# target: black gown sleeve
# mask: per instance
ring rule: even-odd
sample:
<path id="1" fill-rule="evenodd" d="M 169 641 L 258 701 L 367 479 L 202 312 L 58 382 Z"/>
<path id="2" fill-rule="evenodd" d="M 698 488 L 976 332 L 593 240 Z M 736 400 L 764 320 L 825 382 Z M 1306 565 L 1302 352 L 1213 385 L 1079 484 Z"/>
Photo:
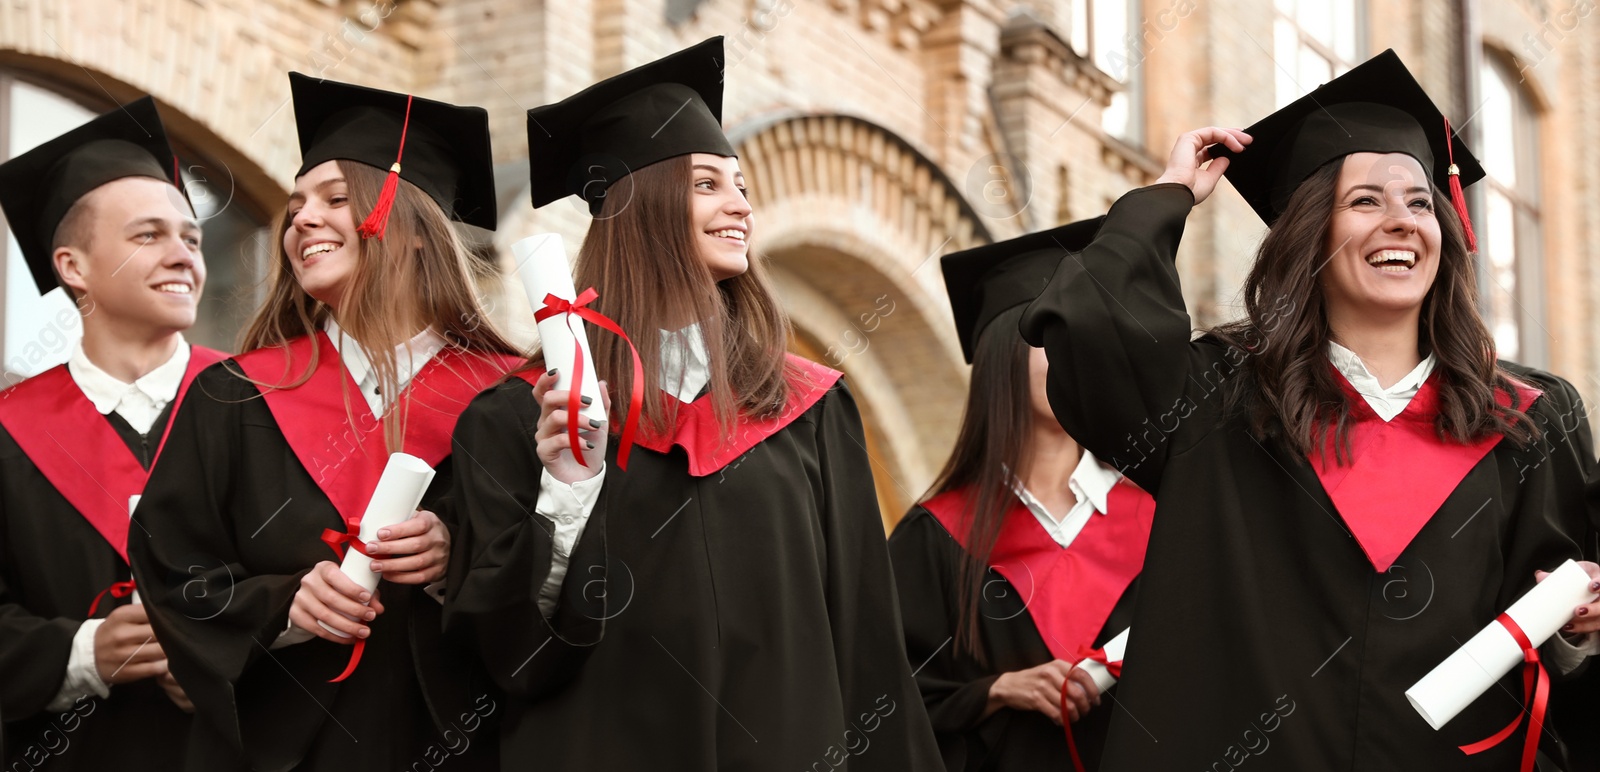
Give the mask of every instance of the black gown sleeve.
<path id="1" fill-rule="evenodd" d="M 455 475 L 452 492 L 455 527 L 444 617 L 445 633 L 478 653 L 495 683 L 510 694 L 539 698 L 559 690 L 575 673 L 604 632 L 605 592 L 586 592 L 591 582 L 576 579 L 604 574 L 606 495 L 604 489 L 569 560 L 568 571 L 553 618 L 546 620 L 538 606 L 539 592 L 550 571 L 553 552 L 553 527 L 536 509 L 542 465 L 537 456 L 534 437 L 539 411 L 530 386 L 515 378 L 478 396 L 459 418 L 453 440 Z"/>
<path id="2" fill-rule="evenodd" d="M 860 417 L 853 397 L 841 381 L 824 399 L 816 430 L 821 484 L 819 506 L 827 547 L 826 595 L 846 720 L 871 732 L 873 751 L 854 758 L 851 770 L 928 770 L 942 767 L 937 746 L 907 657 L 895 581 L 877 507 L 877 498 Z"/>
<path id="3" fill-rule="evenodd" d="M 12 722 L 41 713 L 58 692 L 65 676 L 73 638 L 84 620 L 61 617 L 49 618 L 32 613 L 20 603 L 0 571 L 0 675 L 0 711 Z M 5 554 L 6 545 L 0 543 L 0 554 Z M 0 529 L 1 539 L 5 529 Z"/>
<path id="4" fill-rule="evenodd" d="M 1019 329 L 1030 345 L 1045 348 L 1050 364 L 1046 395 L 1062 427 L 1100 458 L 1117 467 L 1147 491 L 1157 492 L 1173 434 L 1196 408 L 1185 394 L 1191 383 L 1203 383 L 1216 355 L 1191 343 L 1191 320 L 1186 310 L 1174 261 L 1187 217 L 1194 204 L 1192 193 L 1181 184 L 1162 184 L 1129 192 L 1112 206 L 1098 235 L 1083 252 L 1065 257 L 1044 291 L 1024 312 Z"/>
<path id="5" fill-rule="evenodd" d="M 1594 475 L 1596 467 L 1592 436 L 1584 403 L 1575 388 L 1565 380 L 1542 371 L 1510 365 L 1512 375 L 1545 392 L 1527 413 L 1543 434 L 1539 440 L 1513 454 L 1513 463 L 1501 468 L 1504 489 L 1516 491 L 1505 563 L 1507 573 L 1496 606 L 1504 610 L 1535 585 L 1534 570 L 1552 571 L 1567 559 L 1585 559 L 1583 544 L 1589 531 L 1586 506 L 1586 481 Z M 1574 670 L 1565 677 L 1577 676 L 1582 670 Z M 1551 669 L 1553 679 L 1564 676 Z M 1545 647 L 1556 645 L 1553 639 Z"/>
<path id="6" fill-rule="evenodd" d="M 231 486 L 240 475 L 234 464 L 244 439 L 239 407 L 255 390 L 230 372 L 225 361 L 202 371 L 183 402 L 142 496 L 129 537 L 129 560 L 156 633 L 168 655 L 170 671 L 184 687 L 198 714 L 206 716 L 235 748 L 242 747 L 240 718 L 233 687 L 286 628 L 289 607 L 308 568 L 295 573 L 255 574 L 247 570 L 238 550 L 233 520 L 225 505 L 235 494 Z M 322 684 L 312 684 L 312 690 L 332 692 Z"/>
<path id="7" fill-rule="evenodd" d="M 955 605 L 960 564 L 952 562 L 952 550 L 960 550 L 945 530 L 923 507 L 915 506 L 897 526 L 889 541 L 909 661 L 916 670 L 916 681 L 935 732 L 958 733 L 974 730 L 983 722 L 990 689 L 999 676 L 998 672 L 967 679 L 957 661 L 955 636 L 959 609 Z"/>

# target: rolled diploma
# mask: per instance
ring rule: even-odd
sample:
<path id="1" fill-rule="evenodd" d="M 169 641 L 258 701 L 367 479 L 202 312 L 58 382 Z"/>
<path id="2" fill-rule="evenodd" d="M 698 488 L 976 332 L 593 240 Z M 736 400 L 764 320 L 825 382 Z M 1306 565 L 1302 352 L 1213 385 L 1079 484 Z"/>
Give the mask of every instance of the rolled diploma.
<path id="1" fill-rule="evenodd" d="M 128 507 L 130 520 L 141 498 L 140 494 L 130 495 Z M 129 597 L 132 604 L 141 604 L 142 602 L 136 588 Z"/>
<path id="2" fill-rule="evenodd" d="M 1437 731 L 1524 660 L 1522 649 L 1505 627 L 1498 622 L 1492 622 L 1443 662 L 1405 692 L 1407 699 L 1431 727 Z M 1572 618 L 1574 609 L 1593 600 L 1597 596 L 1589 591 L 1590 577 L 1573 560 L 1568 560 L 1514 603 L 1506 612 L 1524 632 L 1535 647 L 1539 646 Z"/>
<path id="3" fill-rule="evenodd" d="M 435 475 L 435 470 L 420 458 L 404 453 L 392 453 L 362 517 L 360 528 L 360 538 L 364 544 L 376 541 L 378 530 L 406 521 L 414 515 L 428 486 Z M 354 549 L 348 549 L 341 565 L 341 572 L 370 592 L 376 590 L 380 577 L 370 569 L 371 559 Z M 342 637 L 349 636 L 318 621 L 326 630 Z"/>
<path id="4" fill-rule="evenodd" d="M 536 324 L 547 369 L 558 369 L 555 390 L 568 390 L 571 386 L 575 348 L 581 352 L 585 376 L 581 388 L 581 394 L 590 398 L 591 402 L 579 411 L 582 417 L 604 422 L 607 418 L 601 399 L 585 326 L 581 319 L 565 314 L 557 314 Z M 512 249 L 519 275 L 533 310 L 537 312 L 545 307 L 544 299 L 547 294 L 573 301 L 577 294 L 560 234 L 549 233 L 531 236 L 513 244 Z"/>
<path id="5" fill-rule="evenodd" d="M 1106 665 L 1096 660 L 1086 658 L 1078 663 L 1077 667 L 1089 673 L 1093 679 L 1100 693 L 1105 693 L 1117 683 L 1117 679 L 1111 674 Z M 1125 650 L 1131 628 L 1124 630 L 1108 642 L 1103 648 L 1108 662 L 1121 661 L 1124 657 Z"/>

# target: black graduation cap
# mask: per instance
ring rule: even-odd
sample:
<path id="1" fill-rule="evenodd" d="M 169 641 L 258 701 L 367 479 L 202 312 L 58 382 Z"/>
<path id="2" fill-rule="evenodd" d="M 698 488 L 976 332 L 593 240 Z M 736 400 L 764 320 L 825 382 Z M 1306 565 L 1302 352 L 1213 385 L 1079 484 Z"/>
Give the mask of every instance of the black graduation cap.
<path id="1" fill-rule="evenodd" d="M 178 166 L 152 97 L 145 97 L 115 109 L 0 165 L 0 205 L 41 294 L 59 286 L 53 266 L 51 243 L 56 229 L 69 210 L 81 197 L 100 186 L 125 177 L 147 177 L 174 182 Z"/>
<path id="2" fill-rule="evenodd" d="M 1210 148 L 1212 156 L 1233 158 L 1225 175 L 1269 226 L 1277 220 L 1298 185 L 1325 163 L 1355 152 L 1404 153 L 1416 158 L 1440 188 L 1455 190 L 1480 180 L 1486 173 L 1463 141 L 1451 129 L 1448 121 L 1391 48 L 1372 58 L 1245 129 L 1253 141 L 1239 154 L 1219 144 Z M 1459 178 L 1452 181 L 1452 171 L 1459 169 Z M 1464 202 L 1457 207 L 1464 217 Z"/>
<path id="3" fill-rule="evenodd" d="M 497 226 L 497 210 L 487 112 L 480 107 L 463 107 L 410 95 L 326 80 L 291 72 L 289 76 L 303 163 L 296 177 L 329 160 L 351 160 L 390 172 L 420 188 L 455 220 L 491 230 Z M 382 200 L 363 226 L 362 236 L 381 235 L 389 201 Z"/>
<path id="4" fill-rule="evenodd" d="M 1101 216 L 1002 241 L 949 254 L 941 257 L 941 266 L 965 360 L 970 364 L 978 338 L 989 323 L 1004 311 L 1032 302 L 1045 288 L 1062 260 L 1070 253 L 1081 251 L 1094 239 L 1105 218 Z"/>
<path id="5" fill-rule="evenodd" d="M 570 195 L 579 195 L 589 202 L 591 214 L 598 215 L 608 187 L 633 171 L 672 157 L 699 152 L 731 157 L 736 155 L 721 126 L 724 55 L 721 35 L 684 50 L 600 82 L 560 102 L 531 109 L 527 112 L 533 206 L 537 208 Z"/>

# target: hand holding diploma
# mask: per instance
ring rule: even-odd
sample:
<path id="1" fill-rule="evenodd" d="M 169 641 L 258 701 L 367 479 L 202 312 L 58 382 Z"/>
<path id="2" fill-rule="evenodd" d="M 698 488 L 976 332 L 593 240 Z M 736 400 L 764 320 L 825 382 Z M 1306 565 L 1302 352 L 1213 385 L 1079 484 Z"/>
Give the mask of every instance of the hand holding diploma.
<path id="1" fill-rule="evenodd" d="M 1577 636 L 1600 631 L 1600 599 L 1574 608 L 1573 620 L 1561 628 L 1562 633 Z M 1600 593 L 1600 565 L 1586 561 L 1578 561 L 1577 565 L 1584 569 L 1591 581 L 1590 586 L 1591 592 Z M 1544 571 L 1535 571 L 1536 581 L 1541 582 L 1552 574 Z"/>
<path id="2" fill-rule="evenodd" d="M 1541 722 L 1547 679 L 1538 661 L 1537 648 L 1574 618 L 1576 610 L 1591 609 L 1581 616 L 1595 615 L 1596 581 L 1586 567 L 1570 560 L 1544 577 L 1504 613 L 1404 693 L 1413 706 L 1434 729 L 1441 728 L 1520 663 L 1526 662 L 1525 700 L 1536 724 Z M 1488 749 L 1512 734 L 1504 730 L 1489 740 L 1462 747 L 1469 754 Z M 1529 734 L 1527 759 L 1537 744 L 1537 726 Z M 1508 730 L 1515 730 L 1523 717 L 1520 713 Z"/>
<path id="3" fill-rule="evenodd" d="M 554 478 L 568 485 L 591 478 L 598 474 L 605 458 L 609 437 L 604 419 L 580 418 L 587 426 L 578 434 L 584 448 L 573 449 L 567 409 L 569 392 L 555 388 L 559 381 L 557 371 L 549 371 L 539 378 L 534 387 L 534 397 L 541 407 L 541 415 L 535 431 L 537 454 L 544 466 Z M 598 386 L 603 411 L 610 411 L 609 392 L 601 381 Z M 573 455 L 582 452 L 586 463 L 580 464 Z"/>
<path id="4" fill-rule="evenodd" d="M 378 531 L 378 541 L 366 544 L 372 572 L 382 574 L 382 578 L 398 584 L 424 584 L 442 580 L 446 573 L 451 545 L 451 539 L 448 529 L 434 512 L 419 509 L 410 519 Z"/>
<path id="5" fill-rule="evenodd" d="M 579 388 L 584 400 L 580 416 L 583 420 L 606 421 L 607 415 L 600 409 L 600 395 L 584 321 L 570 314 L 555 314 L 537 322 L 541 346 L 547 369 L 557 375 L 554 388 L 564 394 L 571 389 L 575 357 L 580 356 L 585 377 Z M 578 298 L 561 236 L 552 233 L 535 235 L 516 242 L 512 248 L 518 274 L 526 291 L 530 305 L 536 314 L 545 308 L 547 295 L 573 302 Z"/>
<path id="6" fill-rule="evenodd" d="M 366 625 L 385 610 L 375 591 L 370 591 L 357 584 L 342 572 L 337 564 L 330 561 L 321 561 L 303 578 L 290 609 L 289 620 L 297 628 L 310 632 L 323 639 L 345 644 L 368 637 L 372 631 Z"/>
<path id="7" fill-rule="evenodd" d="M 1120 673 L 1120 664 L 1123 660 L 1131 628 L 1127 628 L 1110 640 L 1103 648 L 1104 662 L 1094 658 L 1084 658 L 1075 667 L 1088 673 L 1092 678 L 1100 693 L 1106 692 L 1119 681 L 1107 663 L 1118 663 Z"/>

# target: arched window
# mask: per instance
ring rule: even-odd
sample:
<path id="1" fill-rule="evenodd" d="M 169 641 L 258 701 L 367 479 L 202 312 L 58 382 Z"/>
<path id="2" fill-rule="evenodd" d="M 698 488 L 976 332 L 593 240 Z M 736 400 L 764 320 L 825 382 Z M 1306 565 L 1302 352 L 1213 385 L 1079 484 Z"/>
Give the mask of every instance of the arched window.
<path id="1" fill-rule="evenodd" d="M 1276 68 L 1276 102 L 1280 108 L 1346 71 L 1362 58 L 1365 45 L 1362 36 L 1365 7 L 1363 0 L 1275 0 L 1274 57 Z"/>
<path id="2" fill-rule="evenodd" d="M 196 326 L 185 335 L 192 342 L 231 351 L 235 337 L 256 304 L 259 267 L 264 264 L 266 219 L 254 202 L 244 201 L 225 165 L 208 162 L 204 150 L 187 146 L 181 137 L 172 137 L 190 196 L 202 225 L 208 276 Z M 38 373 L 66 360 L 81 333 L 81 320 L 64 290 L 57 288 L 41 297 L 8 227 L 0 234 L 4 249 L 3 293 L 0 297 L 1 358 L 8 383 Z M 59 135 L 116 106 L 110 99 L 80 98 L 0 70 L 0 161 L 7 160 Z"/>
<path id="3" fill-rule="evenodd" d="M 1480 73 L 1483 102 L 1476 114 L 1480 156 L 1488 176 L 1482 183 L 1484 207 L 1475 224 L 1480 247 L 1480 269 L 1486 273 L 1486 308 L 1499 356 L 1537 366 L 1547 363 L 1548 348 L 1542 322 L 1543 312 L 1542 239 L 1537 108 L 1514 70 L 1496 56 L 1486 55 Z"/>

